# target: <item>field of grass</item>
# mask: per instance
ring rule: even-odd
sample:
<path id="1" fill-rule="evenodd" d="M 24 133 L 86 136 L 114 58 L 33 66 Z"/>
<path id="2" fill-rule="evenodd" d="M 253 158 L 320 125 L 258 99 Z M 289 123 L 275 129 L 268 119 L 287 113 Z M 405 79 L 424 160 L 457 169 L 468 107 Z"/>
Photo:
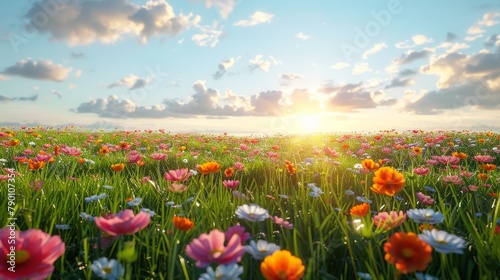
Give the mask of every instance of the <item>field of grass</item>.
<path id="1" fill-rule="evenodd" d="M 174 134 L 161 131 L 88 131 L 75 128 L 4 128 L 0 130 L 0 223 L 0 279 L 38 279 L 31 275 L 54 279 L 198 279 L 266 279 L 299 279 L 500 279 L 500 237 L 498 195 L 500 191 L 500 134 L 488 132 L 446 131 L 383 131 L 367 134 L 280 135 L 256 137 L 239 137 L 223 134 Z M 264 249 L 252 253 L 251 245 L 260 240 L 266 241 Z"/>

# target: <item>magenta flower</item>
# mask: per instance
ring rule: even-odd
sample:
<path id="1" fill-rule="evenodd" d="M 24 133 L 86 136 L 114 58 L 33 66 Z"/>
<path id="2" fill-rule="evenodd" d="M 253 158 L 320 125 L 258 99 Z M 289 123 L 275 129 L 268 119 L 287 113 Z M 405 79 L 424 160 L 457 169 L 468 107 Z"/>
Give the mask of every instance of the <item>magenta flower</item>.
<path id="1" fill-rule="evenodd" d="M 428 174 L 430 171 L 430 169 L 422 166 L 417 168 L 416 169 L 415 167 L 413 171 L 418 175 L 422 176 Z"/>
<path id="2" fill-rule="evenodd" d="M 184 169 L 170 170 L 170 171 L 165 173 L 164 176 L 165 179 L 169 181 L 176 182 L 181 182 L 185 181 L 190 177 L 191 173 L 190 173 L 188 168 L 182 168 Z"/>
<path id="3" fill-rule="evenodd" d="M 141 211 L 139 214 L 135 215 L 131 209 L 126 209 L 116 214 L 111 214 L 104 217 L 96 217 L 95 222 L 96 226 L 103 232 L 111 236 L 124 235 L 130 235 L 134 234 L 148 225 L 150 221 L 150 215 L 146 213 Z"/>
<path id="4" fill-rule="evenodd" d="M 52 156 L 51 154 L 39 154 L 35 157 L 35 161 L 45 162 L 49 162 L 51 160 Z"/>
<path id="5" fill-rule="evenodd" d="M 169 156 L 167 154 L 159 153 L 156 152 L 152 154 L 151 153 L 150 158 L 158 161 L 160 161 L 165 159 Z"/>
<path id="6" fill-rule="evenodd" d="M 240 183 L 240 181 L 238 180 L 223 180 L 223 186 L 227 188 L 228 189 L 234 189 L 238 187 Z"/>
<path id="7" fill-rule="evenodd" d="M 401 211 L 399 211 L 399 213 L 395 211 L 390 211 L 389 213 L 385 212 L 378 213 L 378 214 L 373 217 L 373 221 L 377 228 L 378 229 L 388 230 L 393 229 L 399 226 L 404 222 L 406 218 L 406 214 Z"/>
<path id="8" fill-rule="evenodd" d="M 60 151 L 65 154 L 71 156 L 80 156 L 82 153 L 80 149 L 75 147 L 62 147 Z"/>
<path id="9" fill-rule="evenodd" d="M 11 229 L 7 227 L 0 230 L 0 254 L 2 257 L 0 264 L 0 279 L 28 279 L 35 280 L 48 278 L 54 270 L 54 263 L 65 251 L 65 245 L 62 241 L 59 236 L 52 236 L 38 229 L 31 229 L 24 231 L 15 231 L 15 239 L 10 239 L 11 235 Z M 16 270 L 13 273 L 12 269 Z"/>
<path id="10" fill-rule="evenodd" d="M 417 191 L 416 196 L 419 201 L 420 202 L 425 205 L 433 205 L 434 201 L 431 197 L 424 194 L 420 192 L 418 192 Z"/>
<path id="11" fill-rule="evenodd" d="M 136 163 L 142 160 L 142 156 L 139 152 L 135 151 L 131 151 L 131 152 L 127 154 L 128 160 L 129 158 L 129 163 Z"/>
<path id="12" fill-rule="evenodd" d="M 187 245 L 185 250 L 187 255 L 191 258 L 196 261 L 196 267 L 206 267 L 212 263 L 222 264 L 226 265 L 227 264 L 236 263 L 240 261 L 245 252 L 245 248 L 241 244 L 240 237 L 236 234 L 232 235 L 226 246 L 224 245 L 225 239 L 225 234 L 217 229 L 213 229 L 209 234 L 204 233 Z"/>
<path id="13" fill-rule="evenodd" d="M 225 238 L 226 240 L 230 240 L 233 235 L 238 235 L 240 238 L 241 243 L 244 244 L 250 237 L 250 233 L 246 232 L 244 227 L 239 225 L 234 225 L 236 226 L 229 227 L 225 233 Z"/>

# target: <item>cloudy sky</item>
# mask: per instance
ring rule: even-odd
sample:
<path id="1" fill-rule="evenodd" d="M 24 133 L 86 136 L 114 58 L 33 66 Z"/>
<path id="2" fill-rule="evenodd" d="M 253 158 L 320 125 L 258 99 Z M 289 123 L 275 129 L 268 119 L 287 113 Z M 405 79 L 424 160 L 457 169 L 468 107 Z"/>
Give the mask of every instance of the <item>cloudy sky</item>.
<path id="1" fill-rule="evenodd" d="M 451 129 L 500 130 L 500 3 L 494 0 L 420 1 L 401 0 L 373 1 L 344 1 L 184 0 L 29 0 L 5 2 L 0 12 L 0 125 L 75 125 L 92 128 L 159 129 L 175 132 L 287 133 L 343 131 L 374 131 L 382 129 Z"/>

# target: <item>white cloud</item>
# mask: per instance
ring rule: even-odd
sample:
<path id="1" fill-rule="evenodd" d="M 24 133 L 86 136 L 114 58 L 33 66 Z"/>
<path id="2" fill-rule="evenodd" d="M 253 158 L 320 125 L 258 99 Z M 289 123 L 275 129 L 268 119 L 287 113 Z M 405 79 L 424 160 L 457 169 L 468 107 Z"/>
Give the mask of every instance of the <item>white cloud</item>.
<path id="1" fill-rule="evenodd" d="M 366 72 L 370 72 L 373 70 L 369 67 L 368 63 L 356 63 L 352 71 L 353 76 L 354 75 L 358 75 L 362 74 Z"/>
<path id="2" fill-rule="evenodd" d="M 237 4 L 238 4 L 239 0 L 199 0 L 196 2 L 205 2 L 207 8 L 211 8 L 213 6 L 215 7 L 223 19 L 227 19 L 228 15 L 232 12 Z"/>
<path id="3" fill-rule="evenodd" d="M 196 26 L 203 32 L 199 34 L 194 34 L 191 38 L 191 40 L 195 42 L 198 46 L 205 47 L 210 47 L 212 48 L 216 46 L 219 41 L 220 37 L 224 34 L 222 30 L 218 30 L 217 26 L 217 22 L 214 22 L 212 26 Z"/>
<path id="4" fill-rule="evenodd" d="M 214 79 L 219 79 L 225 74 L 227 70 L 233 66 L 235 62 L 234 58 L 230 58 L 230 59 L 222 61 L 218 66 L 218 71 L 214 74 L 213 75 Z"/>
<path id="5" fill-rule="evenodd" d="M 143 87 L 149 83 L 150 83 L 151 79 L 152 78 L 146 78 L 144 79 L 132 74 L 130 75 L 125 77 L 107 86 L 108 88 L 112 88 L 120 86 L 124 86 L 128 88 L 130 90 L 134 90 Z"/>
<path id="6" fill-rule="evenodd" d="M 60 82 L 67 78 L 69 72 L 71 72 L 72 68 L 67 68 L 59 64 L 55 64 L 49 60 L 40 60 L 36 61 L 34 60 L 28 59 L 26 60 L 22 60 L 14 65 L 9 67 L 5 69 L 2 73 L 9 75 L 15 75 L 27 78 L 43 80 L 50 80 Z"/>
<path id="7" fill-rule="evenodd" d="M 424 35 L 416 35 L 412 37 L 412 39 L 415 45 L 420 45 L 433 42 L 433 40 L 429 38 L 428 38 Z"/>
<path id="8" fill-rule="evenodd" d="M 404 40 L 406 41 L 396 43 L 395 46 L 397 48 L 411 48 L 416 46 L 414 45 L 410 45 L 408 40 Z"/>
<path id="9" fill-rule="evenodd" d="M 274 16 L 273 14 L 269 14 L 261 11 L 258 11 L 251 15 L 249 20 L 240 20 L 233 25 L 238 26 L 243 26 L 245 27 L 250 26 L 254 26 L 263 23 L 270 22 Z"/>
<path id="10" fill-rule="evenodd" d="M 464 43 L 454 43 L 450 48 L 446 50 L 446 53 L 453 53 L 461 49 L 466 49 L 471 47 L 468 44 Z"/>
<path id="11" fill-rule="evenodd" d="M 97 41 L 104 43 L 111 43 L 121 40 L 130 35 L 135 36 L 140 42 L 145 43 L 154 35 L 166 35 L 173 36 L 198 23 L 201 17 L 190 14 L 186 15 L 182 14 L 175 15 L 172 7 L 164 0 L 151 0 L 142 6 L 128 0 L 107 0 L 97 1 L 75 0 L 73 1 L 65 1 L 65 5 L 58 5 L 59 11 L 50 16 L 44 25 L 34 23 L 39 33 L 49 33 L 52 40 L 65 42 L 70 45 L 81 45 L 90 44 Z M 36 1 L 25 16 L 31 20 L 36 19 L 38 14 L 45 14 L 43 6 Z M 48 0 L 43 0 L 48 5 L 54 1 Z"/>
<path id="12" fill-rule="evenodd" d="M 350 64 L 345 62 L 337 62 L 337 63 L 331 66 L 330 68 L 336 70 L 340 70 L 346 68 L 350 66 Z"/>
<path id="13" fill-rule="evenodd" d="M 295 37 L 302 40 L 306 41 L 310 36 L 311 35 L 305 35 L 304 33 L 300 32 L 296 34 Z"/>
<path id="14" fill-rule="evenodd" d="M 254 59 L 249 60 L 250 65 L 250 69 L 253 70 L 259 68 L 265 72 L 269 71 L 269 69 L 271 65 L 275 66 L 283 63 L 282 61 L 278 60 L 272 56 L 269 56 L 270 60 L 264 60 L 262 55 L 258 54 L 260 55 L 256 55 Z"/>
<path id="15" fill-rule="evenodd" d="M 498 12 L 488 12 L 490 13 L 485 13 L 482 18 L 482 19 L 479 20 L 467 30 L 467 34 L 470 35 L 476 35 L 486 32 L 483 27 L 490 27 L 495 25 L 499 23 L 497 20 L 498 17 L 500 17 L 500 13 Z M 475 38 L 475 36 L 471 37 L 468 38 Z"/>
<path id="16" fill-rule="evenodd" d="M 83 72 L 81 69 L 79 69 L 75 71 L 74 76 L 76 78 L 82 77 L 81 76 Z"/>
<path id="17" fill-rule="evenodd" d="M 362 59 L 367 59 L 368 57 L 369 56 L 374 54 L 380 51 L 385 48 L 387 48 L 387 45 L 384 43 L 380 43 L 376 44 L 370 49 L 364 52 L 362 56 L 364 58 Z"/>

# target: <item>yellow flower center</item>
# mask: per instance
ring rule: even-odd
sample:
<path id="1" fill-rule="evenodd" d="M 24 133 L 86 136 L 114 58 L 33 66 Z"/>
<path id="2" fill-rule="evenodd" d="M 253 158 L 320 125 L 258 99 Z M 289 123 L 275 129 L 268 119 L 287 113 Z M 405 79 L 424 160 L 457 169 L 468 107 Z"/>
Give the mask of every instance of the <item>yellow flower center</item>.
<path id="1" fill-rule="evenodd" d="M 414 253 L 413 250 L 408 248 L 404 248 L 402 251 L 403 256 L 407 258 L 409 258 L 413 257 Z"/>
<path id="2" fill-rule="evenodd" d="M 104 272 L 104 273 L 108 274 L 112 273 L 112 269 L 109 267 L 105 267 L 102 269 Z"/>
<path id="3" fill-rule="evenodd" d="M 30 253 L 27 251 L 23 250 L 19 250 L 15 252 L 15 260 L 16 264 L 22 264 L 28 261 L 30 257 Z"/>

